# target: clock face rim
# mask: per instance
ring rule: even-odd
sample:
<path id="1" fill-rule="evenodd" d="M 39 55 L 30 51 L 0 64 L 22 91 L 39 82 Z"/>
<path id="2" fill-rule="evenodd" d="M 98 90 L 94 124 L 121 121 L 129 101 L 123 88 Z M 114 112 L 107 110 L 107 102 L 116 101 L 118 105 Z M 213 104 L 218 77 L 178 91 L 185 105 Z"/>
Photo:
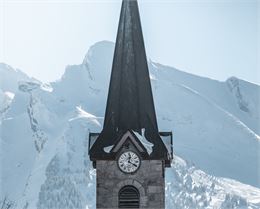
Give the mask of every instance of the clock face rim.
<path id="1" fill-rule="evenodd" d="M 126 174 L 132 174 L 138 171 L 141 165 L 141 158 L 140 157 L 135 151 L 129 150 L 130 151 L 125 151 L 120 154 L 117 160 L 117 164 L 119 168 L 120 171 Z M 119 162 L 120 157 L 125 153 L 128 153 L 126 152 L 131 152 L 135 154 L 138 158 L 139 160 L 139 164 L 137 168 L 133 171 L 129 172 L 125 171 L 120 167 Z"/>

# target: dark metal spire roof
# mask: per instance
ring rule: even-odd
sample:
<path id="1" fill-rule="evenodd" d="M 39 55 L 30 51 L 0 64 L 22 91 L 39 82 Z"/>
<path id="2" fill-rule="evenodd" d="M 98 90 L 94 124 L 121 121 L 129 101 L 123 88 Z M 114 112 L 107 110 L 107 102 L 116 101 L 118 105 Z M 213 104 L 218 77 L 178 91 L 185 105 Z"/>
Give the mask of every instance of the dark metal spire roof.
<path id="1" fill-rule="evenodd" d="M 154 144 L 154 152 L 151 154 L 157 157 L 163 157 L 167 155 L 166 149 L 159 135 L 151 87 L 149 74 L 142 31 L 138 7 L 137 0 L 123 0 L 114 55 L 111 77 L 108 96 L 103 130 L 90 151 L 90 155 L 95 156 L 103 155 L 101 148 L 115 144 L 120 134 L 122 134 L 128 130 L 133 130 L 141 133 L 141 129 L 145 127 L 146 138 Z"/>
<path id="2" fill-rule="evenodd" d="M 150 81 L 146 57 L 144 44 L 137 3 L 137 0 L 124 0 L 123 2 L 117 38 L 114 56 L 111 78 L 104 124 L 105 128 L 121 129 L 125 130 L 130 129 L 137 129 L 144 128 L 147 124 L 147 116 L 149 117 L 151 122 L 156 130 L 158 129 L 156 119 L 152 94 Z"/>

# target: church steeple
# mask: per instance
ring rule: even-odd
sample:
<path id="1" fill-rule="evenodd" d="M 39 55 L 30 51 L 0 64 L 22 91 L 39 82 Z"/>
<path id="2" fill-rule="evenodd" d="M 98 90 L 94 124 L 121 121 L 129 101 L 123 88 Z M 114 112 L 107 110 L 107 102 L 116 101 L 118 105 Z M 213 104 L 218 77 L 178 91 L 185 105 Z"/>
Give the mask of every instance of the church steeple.
<path id="1" fill-rule="evenodd" d="M 155 146 L 150 158 L 167 159 L 167 150 L 159 135 L 153 98 L 149 74 L 145 49 L 137 0 L 123 0 L 120 17 L 116 42 L 109 89 L 104 123 L 103 130 L 90 150 L 90 155 L 92 159 L 103 157 L 107 155 L 103 150 L 104 147 L 110 146 L 115 144 L 120 136 L 129 130 L 135 131 L 141 133 L 141 129 L 145 129 L 145 137 Z"/>
<path id="2" fill-rule="evenodd" d="M 93 167 L 96 168 L 96 209 L 113 208 L 141 208 L 152 209 L 156 208 L 165 209 L 165 168 L 171 166 L 172 154 L 172 132 L 158 132 L 155 110 L 146 56 L 139 13 L 138 9 L 137 0 L 123 0 L 114 55 L 103 130 L 101 133 L 90 133 L 89 142 L 89 150 L 90 160 L 93 161 Z"/>

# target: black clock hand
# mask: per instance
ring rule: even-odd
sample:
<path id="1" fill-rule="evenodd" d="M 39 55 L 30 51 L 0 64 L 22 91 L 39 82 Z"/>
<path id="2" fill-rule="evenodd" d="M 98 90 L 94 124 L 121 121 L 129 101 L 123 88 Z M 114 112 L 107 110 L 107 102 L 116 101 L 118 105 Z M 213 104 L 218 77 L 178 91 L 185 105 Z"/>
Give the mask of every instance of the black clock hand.
<path id="1" fill-rule="evenodd" d="M 130 161 L 127 162 L 135 166 L 136 167 L 138 166 Z"/>

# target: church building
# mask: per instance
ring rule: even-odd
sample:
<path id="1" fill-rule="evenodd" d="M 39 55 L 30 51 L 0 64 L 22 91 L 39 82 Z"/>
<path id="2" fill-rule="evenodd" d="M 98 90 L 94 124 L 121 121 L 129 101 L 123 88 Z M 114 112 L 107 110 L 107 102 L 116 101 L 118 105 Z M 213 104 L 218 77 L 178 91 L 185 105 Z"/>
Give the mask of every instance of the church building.
<path id="1" fill-rule="evenodd" d="M 157 122 L 148 67 L 146 56 L 137 0 L 123 0 L 122 4 L 114 55 L 105 115 L 103 128 L 101 133 L 90 133 L 89 140 L 89 156 L 96 171 L 96 208 L 101 209 L 134 208 L 165 209 L 165 168 L 170 167 L 173 158 L 172 141 L 172 132 L 159 132 Z"/>

